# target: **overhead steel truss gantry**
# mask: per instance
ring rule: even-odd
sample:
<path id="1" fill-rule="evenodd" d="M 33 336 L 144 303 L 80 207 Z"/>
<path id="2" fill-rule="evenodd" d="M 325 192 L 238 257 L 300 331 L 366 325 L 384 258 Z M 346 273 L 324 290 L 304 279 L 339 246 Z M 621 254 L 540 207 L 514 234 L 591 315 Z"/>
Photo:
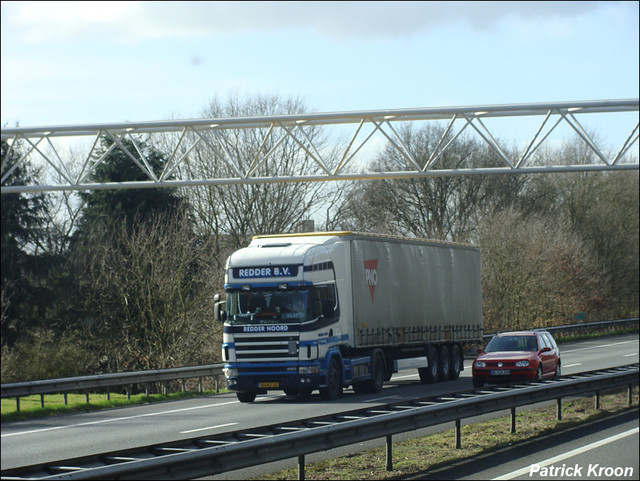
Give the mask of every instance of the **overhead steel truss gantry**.
<path id="1" fill-rule="evenodd" d="M 335 181 L 451 176 L 459 175 L 638 170 L 638 155 L 628 155 L 638 140 L 638 99 L 612 100 L 361 111 L 159 121 L 55 126 L 2 128 L 1 137 L 8 147 L 2 160 L 2 194 L 51 191 L 74 191 L 264 183 Z M 476 136 L 488 145 L 498 162 L 490 166 L 467 164 L 460 168 L 446 168 L 440 159 L 465 131 Z M 590 154 L 583 163 L 543 162 L 535 154 L 544 142 L 561 130 L 562 125 L 566 135 L 581 139 Z M 114 149 L 120 149 L 144 174 L 144 180 L 135 179 L 100 183 L 91 181 L 94 171 Z M 417 157 L 403 139 L 399 126 L 417 122 L 440 122 L 442 136 L 426 157 Z M 516 154 L 500 143 L 490 129 L 493 119 L 505 119 L 512 123 L 527 117 L 533 119 L 533 128 Z M 286 140 L 305 158 L 308 170 L 267 175 L 262 167 L 268 161 L 277 163 L 276 150 Z M 370 161 L 354 160 L 371 146 L 381 149 L 385 145 L 391 146 L 407 161 L 398 170 L 378 171 Z M 585 128 L 583 118 L 597 118 L 596 131 L 618 124 L 617 115 L 624 115 L 630 126 L 615 127 L 623 133 L 621 144 L 609 152 L 598 145 L 592 132 L 593 125 Z M 8 185 L 12 172 L 31 158 L 39 158 L 39 164 L 50 174 L 42 176 L 39 185 Z M 246 159 L 228 147 L 225 137 L 229 131 L 253 129 L 261 143 Z M 164 134 L 164 144 L 169 146 L 163 171 L 158 173 L 151 167 L 140 142 Z M 330 156 L 325 144 L 319 146 L 310 131 L 319 127 L 340 127 L 348 131 L 337 152 L 334 147 Z M 208 149 L 210 162 L 219 163 L 223 168 L 212 169 L 213 176 L 193 175 L 193 169 L 186 168 L 197 149 Z M 92 146 L 81 159 L 65 160 L 59 142 L 65 138 L 87 138 Z M 102 137 L 111 138 L 110 147 L 105 151 L 98 148 Z M 612 114 L 603 117 L 595 114 Z"/>

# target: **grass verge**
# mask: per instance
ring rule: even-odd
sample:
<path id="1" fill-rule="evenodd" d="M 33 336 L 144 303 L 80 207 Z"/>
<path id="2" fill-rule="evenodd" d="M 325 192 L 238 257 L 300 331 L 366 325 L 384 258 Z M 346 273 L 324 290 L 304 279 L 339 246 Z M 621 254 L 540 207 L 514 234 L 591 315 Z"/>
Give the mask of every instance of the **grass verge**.
<path id="1" fill-rule="evenodd" d="M 562 402 L 562 421 L 557 420 L 556 405 L 517 412 L 516 433 L 510 434 L 510 417 L 498 418 L 462 427 L 462 445 L 460 449 L 455 449 L 454 429 L 424 437 L 393 443 L 393 471 L 386 472 L 386 450 L 382 447 L 343 457 L 305 465 L 305 480 L 320 480 L 399 479 L 417 475 L 465 459 L 529 440 L 536 437 L 566 429 L 579 424 L 599 419 L 625 410 L 638 408 L 638 387 L 634 387 L 632 408 L 628 407 L 627 390 L 600 396 L 600 410 L 595 410 L 593 397 L 579 398 Z M 298 472 L 296 467 L 253 479 L 260 480 L 283 480 L 298 479 Z"/>
<path id="2" fill-rule="evenodd" d="M 201 392 L 189 391 L 166 394 L 153 394 L 147 395 L 143 394 L 131 395 L 128 400 L 126 394 L 110 393 L 110 400 L 106 400 L 106 394 L 91 393 L 87 404 L 86 394 L 67 394 L 67 404 L 65 405 L 63 394 L 49 394 L 45 396 L 45 406 L 41 408 L 41 400 L 40 395 L 31 395 L 20 398 L 20 411 L 16 410 L 16 398 L 1 399 L 1 422 L 6 422 L 59 415 L 71 413 L 95 411 L 102 409 L 176 400 L 217 394 L 215 390 Z"/>

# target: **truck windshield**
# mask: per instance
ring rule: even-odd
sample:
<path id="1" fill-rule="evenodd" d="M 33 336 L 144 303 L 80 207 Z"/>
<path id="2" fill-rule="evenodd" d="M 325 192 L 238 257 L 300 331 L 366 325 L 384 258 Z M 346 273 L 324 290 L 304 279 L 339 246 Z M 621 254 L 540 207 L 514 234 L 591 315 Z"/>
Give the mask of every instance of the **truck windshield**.
<path id="1" fill-rule="evenodd" d="M 320 316 L 321 309 L 315 289 L 306 287 L 283 290 L 275 288 L 253 289 L 249 291 L 241 290 L 235 290 L 227 292 L 227 315 L 228 322 L 238 324 L 253 323 L 294 322 L 302 322 L 314 319 Z"/>

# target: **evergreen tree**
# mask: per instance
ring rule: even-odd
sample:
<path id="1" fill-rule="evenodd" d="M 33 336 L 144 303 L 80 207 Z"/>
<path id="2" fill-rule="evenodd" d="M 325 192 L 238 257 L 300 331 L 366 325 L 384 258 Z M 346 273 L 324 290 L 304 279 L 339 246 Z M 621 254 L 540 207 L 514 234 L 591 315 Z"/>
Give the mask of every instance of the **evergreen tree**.
<path id="1" fill-rule="evenodd" d="M 37 276 L 38 266 L 37 257 L 33 254 L 41 240 L 46 198 L 45 194 L 7 194 L 2 196 L 1 209 L 1 243 L 2 319 L 2 345 L 12 345 L 17 337 L 19 331 L 33 323 L 38 317 L 37 309 L 40 304 Z M 26 185 L 32 183 L 38 173 L 27 163 L 23 163 L 13 170 L 4 185 Z M 2 162 L 8 168 L 16 164 L 21 155 L 18 149 L 12 149 L 6 162 Z M 8 142 L 3 141 L 1 145 L 1 154 L 3 161 L 9 148 Z"/>

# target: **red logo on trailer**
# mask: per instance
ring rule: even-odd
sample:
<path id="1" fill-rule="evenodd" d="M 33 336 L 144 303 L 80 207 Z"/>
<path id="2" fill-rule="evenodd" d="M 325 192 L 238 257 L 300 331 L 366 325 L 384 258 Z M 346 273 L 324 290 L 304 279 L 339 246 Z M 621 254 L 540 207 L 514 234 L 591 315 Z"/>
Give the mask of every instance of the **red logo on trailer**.
<path id="1" fill-rule="evenodd" d="M 378 259 L 371 260 L 364 260 L 365 274 L 365 280 L 367 285 L 368 285 L 372 302 L 374 301 L 375 288 L 377 284 L 377 267 Z"/>

